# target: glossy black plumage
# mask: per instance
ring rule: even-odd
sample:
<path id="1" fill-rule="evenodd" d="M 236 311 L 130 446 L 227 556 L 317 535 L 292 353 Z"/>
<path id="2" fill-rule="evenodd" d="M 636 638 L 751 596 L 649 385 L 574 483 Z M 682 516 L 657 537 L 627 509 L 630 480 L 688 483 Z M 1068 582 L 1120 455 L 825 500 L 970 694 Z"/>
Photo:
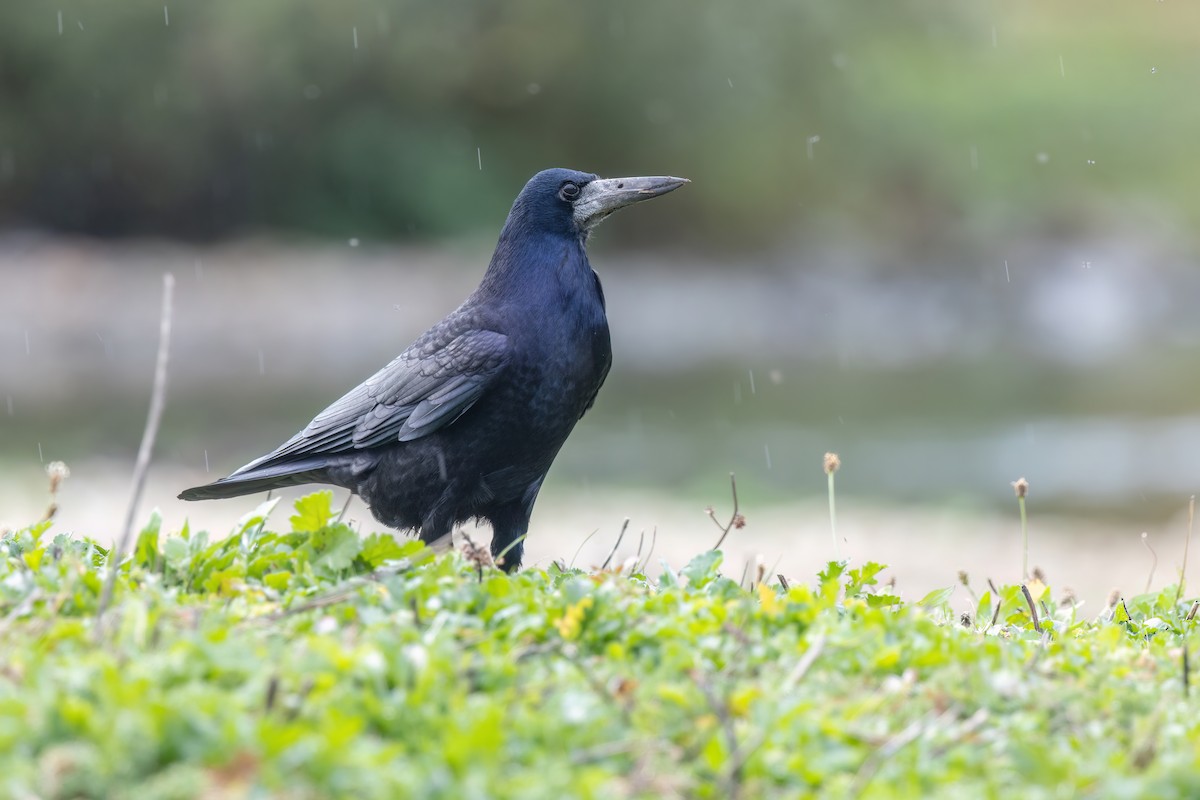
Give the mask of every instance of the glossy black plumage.
<path id="1" fill-rule="evenodd" d="M 487 519 L 493 528 L 492 550 L 510 571 L 519 566 L 532 507 L 550 465 L 581 415 L 591 406 L 610 368 L 611 353 L 603 292 L 584 250 L 590 228 L 619 207 L 673 190 L 687 181 L 675 178 L 600 179 L 590 174 L 556 168 L 536 174 L 515 200 L 482 283 L 460 307 L 421 336 L 394 361 L 327 408 L 280 448 L 214 483 L 184 491 L 179 497 L 190 500 L 230 497 L 304 483 L 329 483 L 347 488 L 364 498 L 377 519 L 392 527 L 417 530 L 429 542 L 450 533 L 453 526 L 472 518 Z"/>

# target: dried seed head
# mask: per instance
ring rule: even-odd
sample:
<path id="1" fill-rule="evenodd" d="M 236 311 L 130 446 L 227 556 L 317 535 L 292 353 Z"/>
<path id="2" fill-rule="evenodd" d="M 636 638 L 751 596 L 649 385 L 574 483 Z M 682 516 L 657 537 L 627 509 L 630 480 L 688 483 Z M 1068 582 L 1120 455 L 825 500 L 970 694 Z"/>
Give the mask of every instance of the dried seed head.
<path id="1" fill-rule="evenodd" d="M 1066 585 L 1063 589 L 1063 593 L 1059 603 L 1059 605 L 1066 606 L 1074 606 L 1078 604 L 1078 600 L 1075 592 L 1073 588 Z"/>
<path id="2" fill-rule="evenodd" d="M 1044 573 L 1040 567 L 1035 566 L 1032 570 L 1031 577 L 1035 580 L 1045 584 L 1048 582 Z"/>
<path id="3" fill-rule="evenodd" d="M 836 453 L 828 452 L 824 456 L 824 470 L 826 474 L 834 474 L 840 467 L 840 458 Z"/>
<path id="4" fill-rule="evenodd" d="M 64 462 L 60 461 L 53 461 L 46 465 L 46 472 L 49 478 L 50 484 L 50 494 L 56 494 L 62 482 L 70 476 L 70 470 Z"/>
<path id="5" fill-rule="evenodd" d="M 1022 499 L 1026 497 L 1029 486 L 1028 482 L 1023 476 L 1016 481 L 1011 483 L 1017 498 Z"/>
<path id="6" fill-rule="evenodd" d="M 1106 607 L 1109 608 L 1113 608 L 1120 601 L 1122 594 L 1120 590 L 1116 588 L 1111 590 L 1108 596 Z"/>
<path id="7" fill-rule="evenodd" d="M 732 525 L 736 529 L 741 529 L 745 527 L 746 523 L 746 519 L 744 515 L 739 513 L 734 516 Z"/>
<path id="8" fill-rule="evenodd" d="M 961 584 L 965 586 L 969 586 L 969 578 L 968 573 L 964 570 L 959 570 L 957 574 L 958 580 Z"/>
<path id="9" fill-rule="evenodd" d="M 961 626 L 965 628 L 972 628 L 972 619 L 970 613 L 961 613 L 959 622 Z"/>
<path id="10" fill-rule="evenodd" d="M 475 543 L 471 537 L 463 532 L 460 549 L 466 559 L 474 564 L 479 568 L 487 568 L 496 567 L 495 562 L 489 549 L 481 545 Z"/>

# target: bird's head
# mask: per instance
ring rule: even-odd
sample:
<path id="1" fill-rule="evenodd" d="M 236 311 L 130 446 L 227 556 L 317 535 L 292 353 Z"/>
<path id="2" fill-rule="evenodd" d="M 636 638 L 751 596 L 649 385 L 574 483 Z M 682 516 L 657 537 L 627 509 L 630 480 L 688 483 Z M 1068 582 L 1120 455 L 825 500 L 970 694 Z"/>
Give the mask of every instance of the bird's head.
<path id="1" fill-rule="evenodd" d="M 600 178 L 596 175 L 567 169 L 556 168 L 542 171 L 532 177 L 516 199 L 509 217 L 509 224 L 519 221 L 521 225 L 556 233 L 585 238 L 593 227 L 619 208 L 667 193 L 690 181 L 686 179 L 666 176 L 615 178 Z"/>

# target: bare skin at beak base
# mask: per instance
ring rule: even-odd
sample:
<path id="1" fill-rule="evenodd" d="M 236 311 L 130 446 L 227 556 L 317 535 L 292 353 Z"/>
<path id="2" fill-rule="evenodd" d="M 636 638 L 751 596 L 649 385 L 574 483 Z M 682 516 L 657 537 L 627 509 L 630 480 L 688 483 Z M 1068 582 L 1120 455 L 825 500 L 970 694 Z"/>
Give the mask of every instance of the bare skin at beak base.
<path id="1" fill-rule="evenodd" d="M 669 176 L 646 176 L 638 177 L 597 179 L 584 186 L 580 196 L 574 204 L 574 217 L 580 228 L 585 230 L 592 227 L 616 210 L 640 201 L 660 196 L 676 189 L 690 181 L 684 178 Z"/>

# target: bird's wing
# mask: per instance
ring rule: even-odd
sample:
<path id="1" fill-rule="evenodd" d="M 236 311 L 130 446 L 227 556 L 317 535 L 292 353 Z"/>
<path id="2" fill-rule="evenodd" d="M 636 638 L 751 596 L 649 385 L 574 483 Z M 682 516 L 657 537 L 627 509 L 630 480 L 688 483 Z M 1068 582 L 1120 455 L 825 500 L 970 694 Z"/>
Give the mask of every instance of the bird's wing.
<path id="1" fill-rule="evenodd" d="M 509 362 L 508 336 L 494 331 L 474 329 L 457 332 L 434 328 L 388 365 L 316 416 L 306 428 L 260 462 L 317 454 L 326 454 L 373 447 L 392 442 L 413 440 L 429 434 L 451 423 L 472 406 Z"/>

